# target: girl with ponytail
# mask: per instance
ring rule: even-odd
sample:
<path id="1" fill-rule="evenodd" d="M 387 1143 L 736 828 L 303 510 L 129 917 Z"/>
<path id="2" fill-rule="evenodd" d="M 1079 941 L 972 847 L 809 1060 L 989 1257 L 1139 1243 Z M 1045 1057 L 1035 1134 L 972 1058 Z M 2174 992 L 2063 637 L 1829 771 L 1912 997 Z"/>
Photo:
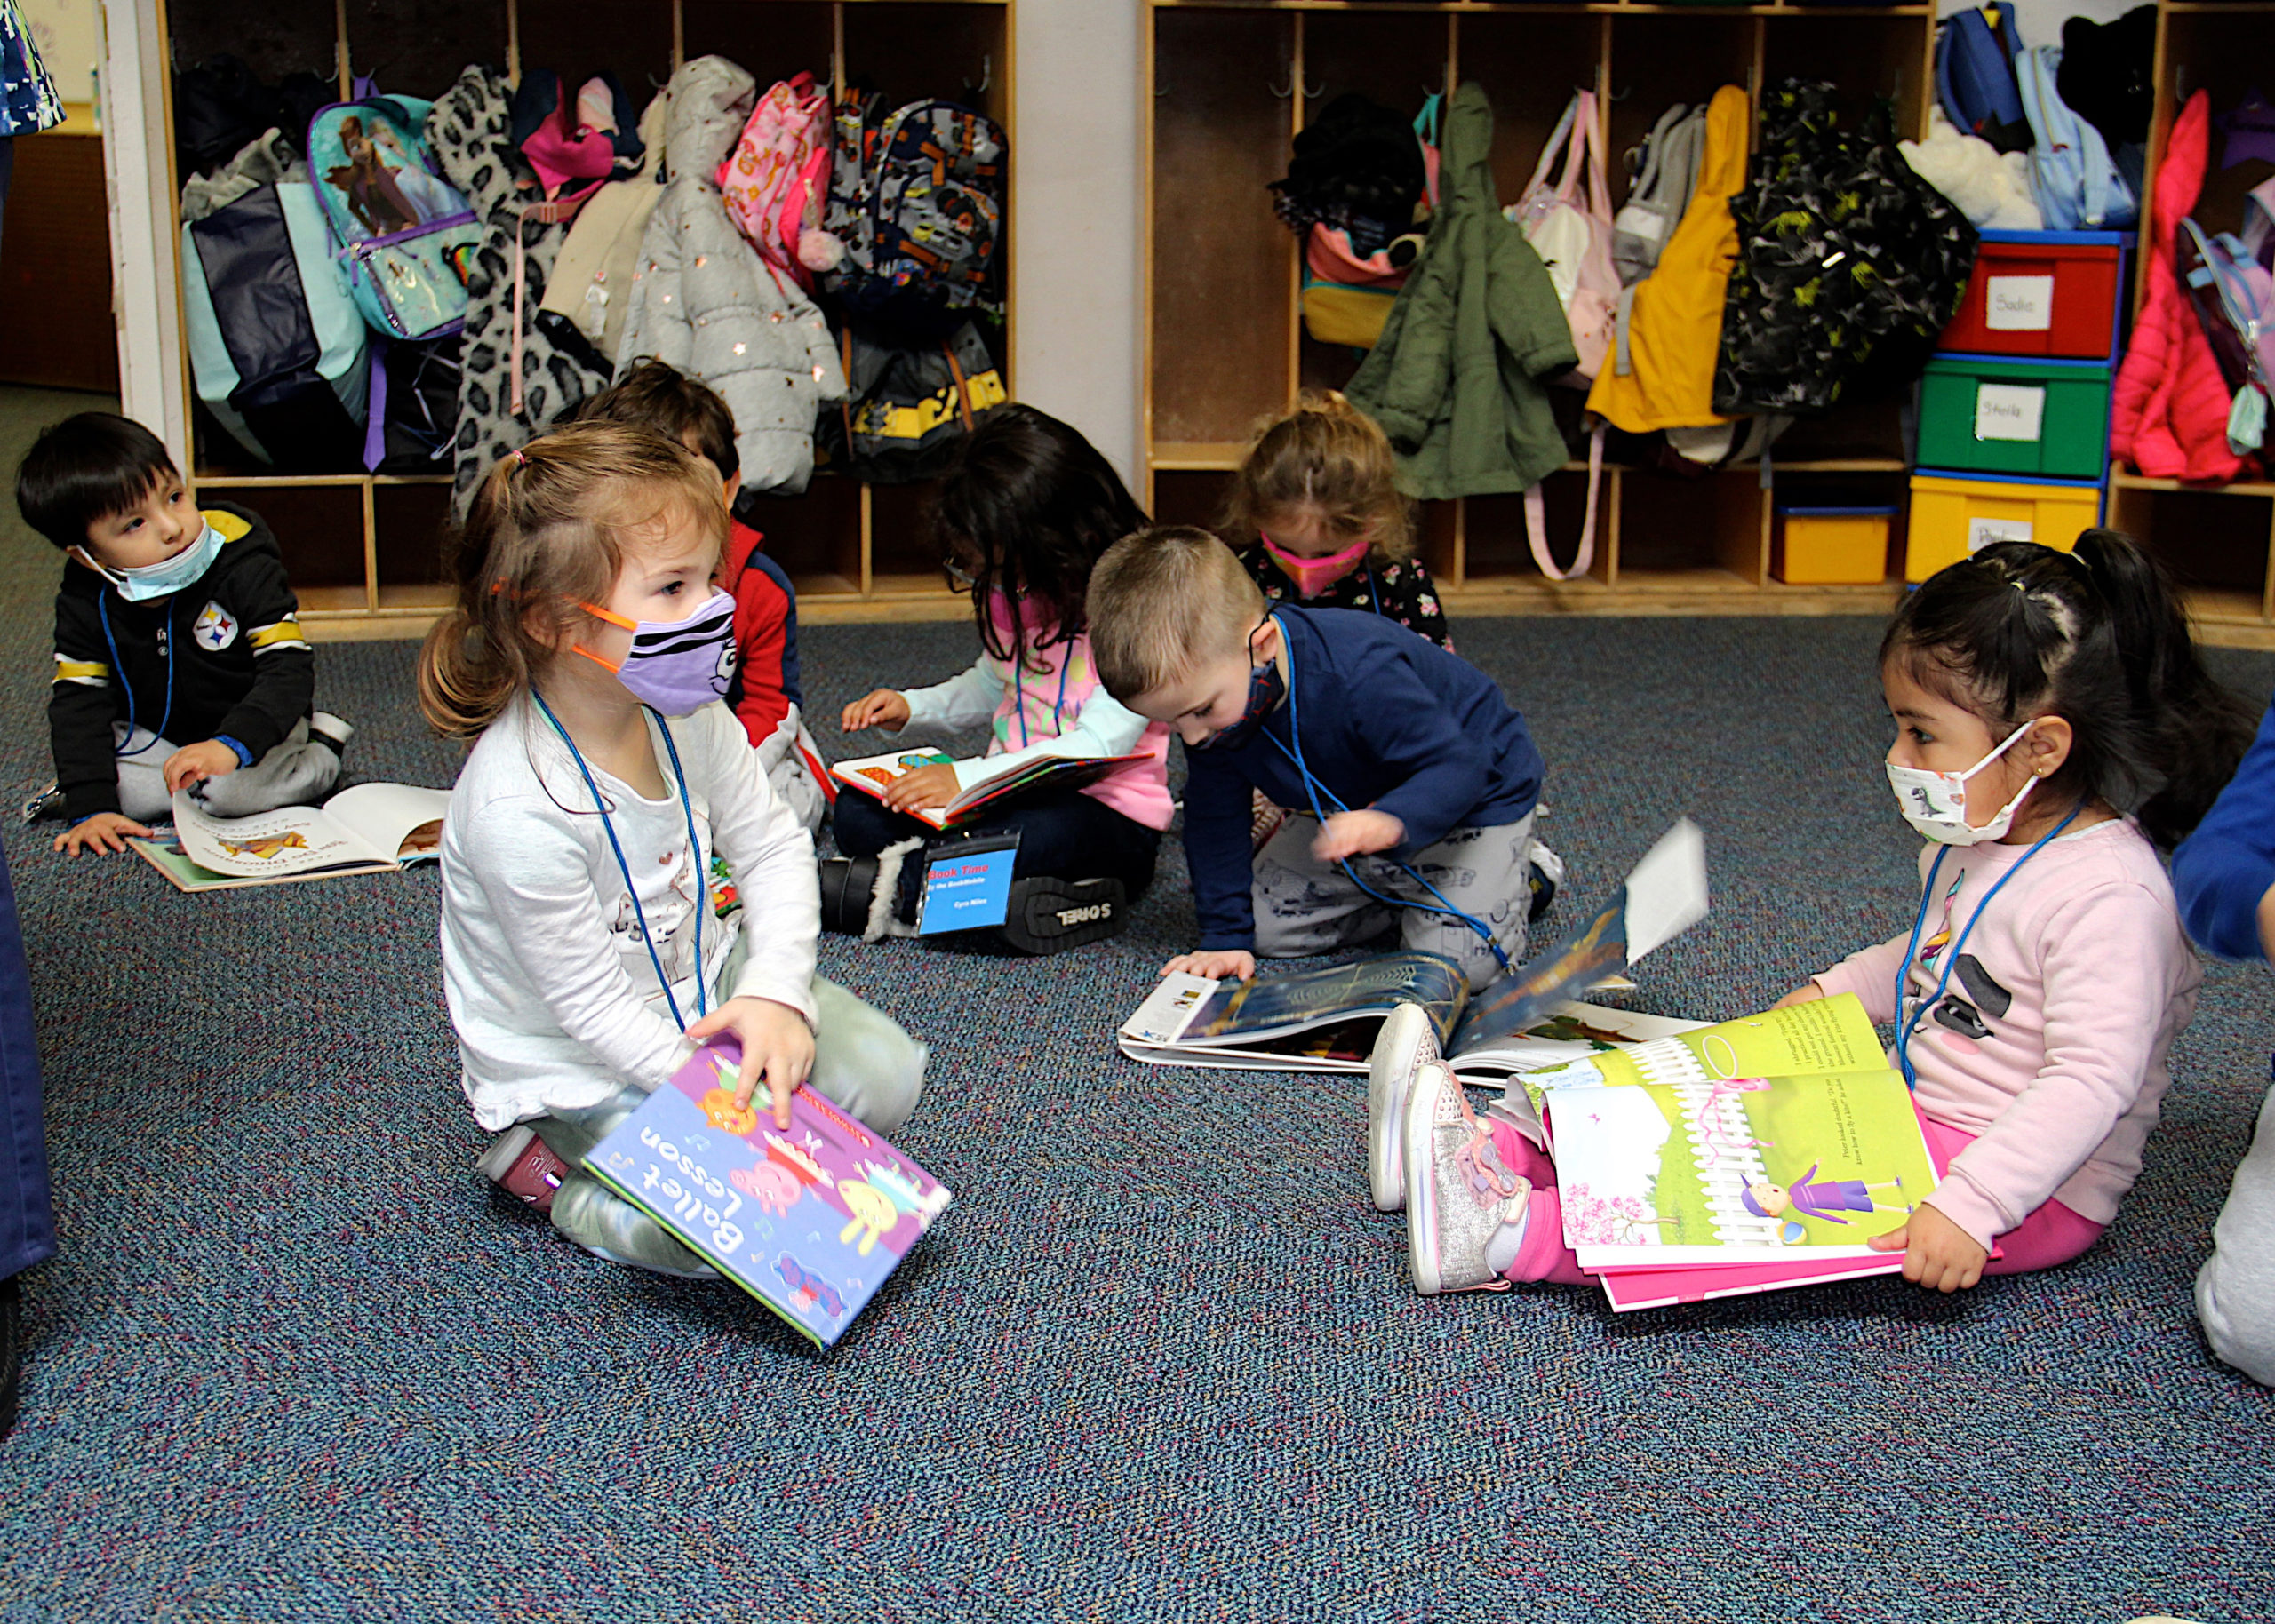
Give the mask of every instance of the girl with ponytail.
<path id="1" fill-rule="evenodd" d="M 454 564 L 458 602 L 426 641 L 417 671 L 421 709 L 440 732 L 475 742 L 453 795 L 442 840 L 442 953 L 447 999 L 461 1053 L 461 1085 L 478 1122 L 499 1136 L 480 1166 L 579 1245 L 609 1260 L 683 1276 L 710 1273 L 696 1255 L 580 1168 L 583 1155 L 679 1068 L 696 1043 L 730 1033 L 741 1046 L 739 1106 L 748 1108 L 762 1082 L 777 1126 L 787 1131 L 789 1094 L 803 1081 L 883 1134 L 906 1118 L 921 1089 L 924 1051 L 886 1017 L 814 974 L 818 903 L 810 837 L 775 794 L 742 726 L 721 701 L 734 670 L 733 601 L 712 584 L 729 521 L 716 473 L 685 448 L 644 429 L 597 421 L 556 431 L 500 461 L 480 487 Z"/>
<path id="2" fill-rule="evenodd" d="M 1876 1021 L 1896 1024 L 1895 1055 L 1948 1178 L 1901 1230 L 1869 1244 L 1905 1253 L 1905 1278 L 1944 1292 L 2069 1261 L 2096 1241 L 2140 1171 L 2142 1148 L 2170 1081 L 2167 1055 L 2191 1015 L 2201 975 L 2160 857 L 2204 816 L 2250 742 L 2251 713 L 2204 671 L 2175 593 L 2158 566 L 2122 534 L 2095 529 L 2067 553 L 2031 543 L 1999 543 L 1936 574 L 1902 605 L 1880 648 L 1880 681 L 1898 732 L 1886 766 L 1903 817 L 1927 840 L 1920 912 L 1906 933 L 1850 957 L 1783 1001 L 1855 992 Z"/>

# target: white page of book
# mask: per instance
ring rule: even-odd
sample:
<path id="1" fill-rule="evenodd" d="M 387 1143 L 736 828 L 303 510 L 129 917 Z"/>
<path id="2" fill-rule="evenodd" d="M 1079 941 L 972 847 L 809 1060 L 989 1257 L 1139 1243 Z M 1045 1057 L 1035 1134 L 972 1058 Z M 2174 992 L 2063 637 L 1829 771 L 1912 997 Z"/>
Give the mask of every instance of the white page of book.
<path id="1" fill-rule="evenodd" d="M 439 857 L 439 846 L 403 853 L 403 841 L 421 825 L 440 821 L 448 812 L 451 796 L 449 791 L 389 783 L 358 784 L 331 797 L 323 808 L 327 816 L 385 854 L 406 863 Z"/>
<path id="2" fill-rule="evenodd" d="M 245 878 L 280 877 L 353 864 L 393 864 L 394 851 L 381 849 L 321 809 L 300 805 L 235 819 L 218 818 L 200 809 L 186 792 L 173 796 L 173 816 L 180 847 L 192 861 L 212 872 Z"/>

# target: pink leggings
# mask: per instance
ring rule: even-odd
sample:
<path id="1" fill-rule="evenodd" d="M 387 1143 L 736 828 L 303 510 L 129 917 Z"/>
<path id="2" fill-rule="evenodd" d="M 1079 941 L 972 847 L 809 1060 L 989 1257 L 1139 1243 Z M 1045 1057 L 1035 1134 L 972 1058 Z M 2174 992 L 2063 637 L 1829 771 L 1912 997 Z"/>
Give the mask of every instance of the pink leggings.
<path id="1" fill-rule="evenodd" d="M 1594 1283 L 1578 1266 L 1575 1253 L 1564 1244 L 1555 1167 L 1550 1158 L 1506 1123 L 1493 1119 L 1491 1128 L 1495 1147 L 1511 1169 L 1532 1183 L 1528 1229 L 1517 1258 L 1504 1273 L 1512 1281 L 1577 1285 Z M 1985 1275 L 2020 1274 L 2054 1267 L 2080 1255 L 2102 1236 L 2105 1226 L 2088 1221 L 2056 1200 L 2048 1199 L 2011 1230 L 1997 1238 L 2003 1255 L 1986 1263 Z M 1940 1170 L 1946 1167 L 1976 1137 L 1924 1117 L 1920 1118 L 1931 1152 Z"/>

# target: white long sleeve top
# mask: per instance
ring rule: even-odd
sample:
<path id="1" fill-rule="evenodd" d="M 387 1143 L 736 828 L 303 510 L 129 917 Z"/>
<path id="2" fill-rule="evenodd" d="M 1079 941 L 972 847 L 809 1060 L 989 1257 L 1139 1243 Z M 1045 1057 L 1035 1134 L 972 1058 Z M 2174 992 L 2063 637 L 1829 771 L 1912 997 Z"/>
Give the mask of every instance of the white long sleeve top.
<path id="1" fill-rule="evenodd" d="M 721 971 L 739 938 L 748 937 L 746 959 L 726 997 L 770 998 L 815 1019 L 811 989 L 819 920 L 817 875 L 810 837 L 775 796 L 741 726 L 722 703 L 670 722 L 706 873 L 698 875 L 689 854 L 688 819 L 658 722 L 649 723 L 667 795 L 649 800 L 616 776 L 593 768 L 609 816 L 595 815 L 593 792 L 555 728 L 526 697 L 510 705 L 477 743 L 459 778 L 443 836 L 441 943 L 446 998 L 460 1047 L 463 1089 L 480 1125 L 493 1131 L 550 1111 L 595 1104 L 627 1082 L 650 1090 L 665 1082 L 689 1053 L 656 970 L 659 959 L 682 1017 L 692 1024 L 700 1002 L 717 1007 Z M 702 910 L 702 970 L 695 963 L 698 910 Z"/>

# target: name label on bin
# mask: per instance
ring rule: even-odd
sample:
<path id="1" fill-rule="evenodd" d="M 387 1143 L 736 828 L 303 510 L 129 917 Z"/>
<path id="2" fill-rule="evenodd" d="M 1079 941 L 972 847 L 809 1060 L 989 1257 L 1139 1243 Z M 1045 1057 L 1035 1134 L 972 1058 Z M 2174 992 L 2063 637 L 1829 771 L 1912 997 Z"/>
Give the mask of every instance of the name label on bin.
<path id="1" fill-rule="evenodd" d="M 2033 526 L 2031 521 L 1977 517 L 1969 519 L 1967 549 L 1970 555 L 1992 545 L 2005 542 L 2028 542 L 2033 539 Z"/>
<path id="2" fill-rule="evenodd" d="M 1976 415 L 1976 439 L 1983 441 L 2035 442 L 2040 439 L 2047 391 L 2043 386 L 2021 386 L 1984 383 L 1978 387 Z"/>
<path id="3" fill-rule="evenodd" d="M 1993 331 L 2046 331 L 2050 330 L 2055 278 L 2050 275 L 1993 276 L 1986 280 L 1985 327 Z"/>

